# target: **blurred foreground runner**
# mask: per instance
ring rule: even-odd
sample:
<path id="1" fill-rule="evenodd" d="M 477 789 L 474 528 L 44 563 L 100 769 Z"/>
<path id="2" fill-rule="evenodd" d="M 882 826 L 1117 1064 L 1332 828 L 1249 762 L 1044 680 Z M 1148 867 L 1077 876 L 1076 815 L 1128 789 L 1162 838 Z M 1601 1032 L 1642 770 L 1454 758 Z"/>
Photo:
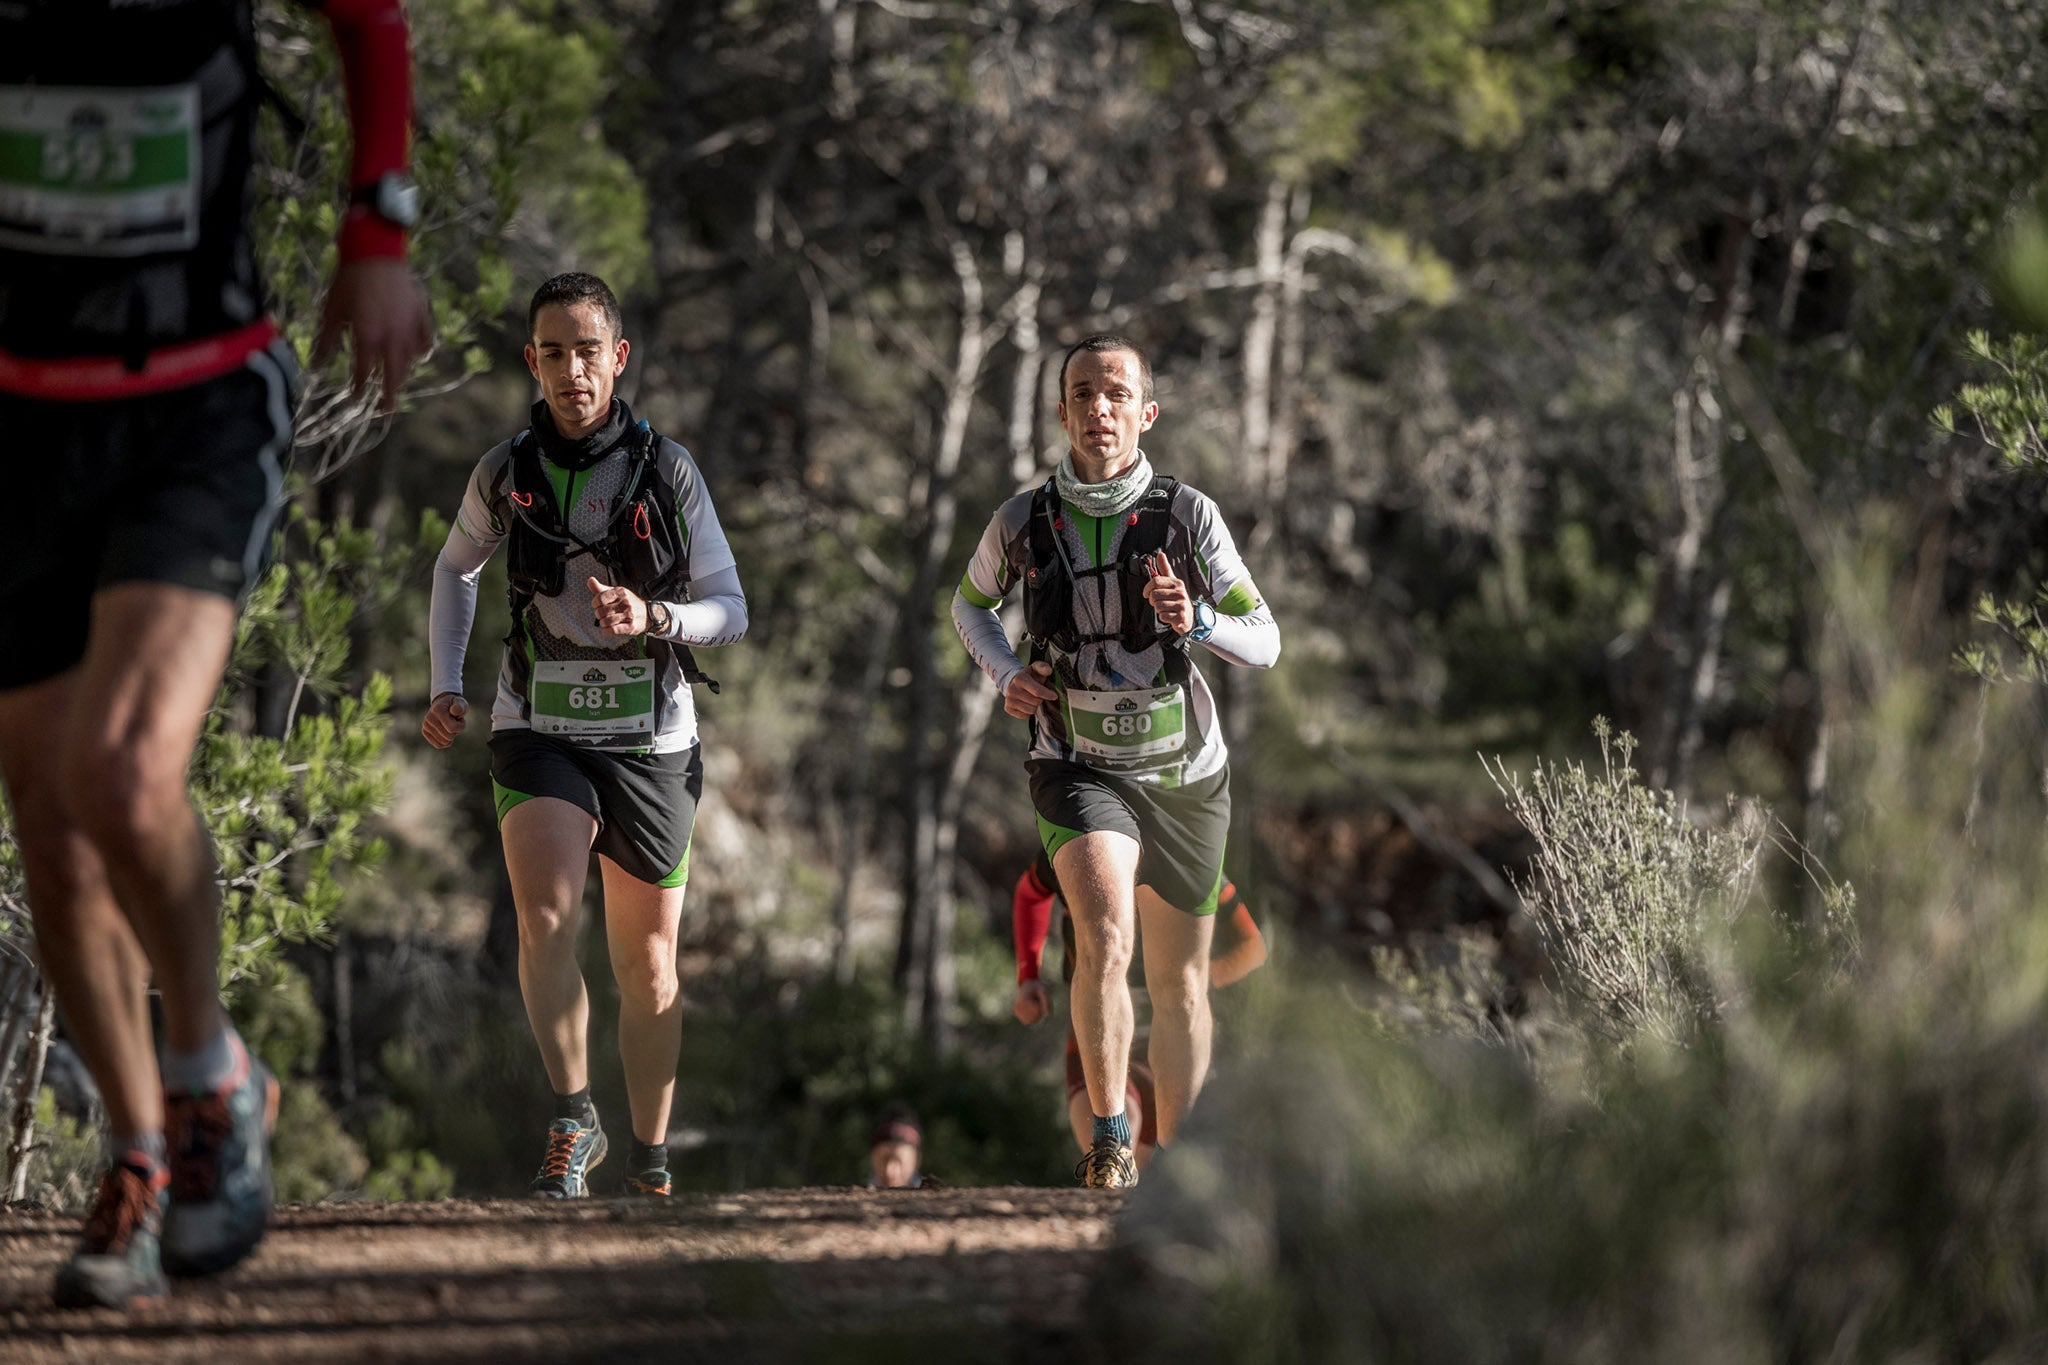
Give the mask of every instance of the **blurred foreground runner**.
<path id="1" fill-rule="evenodd" d="M 260 79 L 249 6 L 229 0 L 15 0 L 0 7 L 0 420 L 16 450 L 10 490 L 19 514 L 0 573 L 0 760 L 23 857 L 40 962 L 109 1116 L 111 1161 L 78 1248 L 55 1281 L 59 1304 L 125 1306 L 162 1296 L 170 1274 L 211 1274 L 244 1259 L 263 1235 L 272 1198 L 267 1142 L 278 1088 L 231 1027 L 219 1001 L 216 862 L 190 800 L 185 774 L 233 640 L 238 602 L 261 570 L 282 494 L 282 465 L 291 444 L 295 361 L 268 319 L 247 216 Z M 356 199 L 344 220 L 320 338 L 323 353 L 350 333 L 358 392 L 381 380 L 386 411 L 432 337 L 426 297 L 403 259 L 416 196 L 405 177 L 410 109 L 408 36 L 399 0 L 330 0 L 323 8 L 342 56 L 354 142 L 349 175 Z M 155 1057 L 147 990 L 159 989 L 166 1051 Z"/>
<path id="2" fill-rule="evenodd" d="M 1196 643 L 1226 662 L 1267 668 L 1279 657 L 1280 636 L 1214 503 L 1198 490 L 1154 472 L 1137 439 L 1157 418 L 1150 367 L 1130 339 L 1099 333 L 1073 346 L 1062 364 L 1058 414 L 1071 448 L 1051 480 L 1006 501 L 990 521 L 953 600 L 953 620 L 971 656 L 1002 691 L 1007 714 L 1030 721 L 1029 782 L 1042 838 L 1076 922 L 1076 967 L 1071 1010 L 1091 1106 L 1091 1144 L 1075 1178 L 1097 1188 L 1136 1184 L 1135 1137 L 1123 1108 L 1135 1013 L 1126 977 L 1140 920 L 1153 1016 L 1148 1055 L 1155 1080 L 1158 1139 L 1168 1146 L 1206 1076 L 1210 1048 L 1209 949 L 1230 814 L 1227 753 L 1212 695 L 1189 656 Z M 1024 587 L 1029 666 L 1013 652 L 995 608 L 1020 582 Z"/>

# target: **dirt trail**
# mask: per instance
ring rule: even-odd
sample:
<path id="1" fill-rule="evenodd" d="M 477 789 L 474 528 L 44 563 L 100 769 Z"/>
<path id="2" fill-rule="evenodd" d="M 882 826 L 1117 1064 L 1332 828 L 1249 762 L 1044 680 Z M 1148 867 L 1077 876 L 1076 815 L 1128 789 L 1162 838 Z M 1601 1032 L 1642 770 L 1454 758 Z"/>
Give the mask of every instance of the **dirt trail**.
<path id="1" fill-rule="evenodd" d="M 177 1285 L 169 1302 L 133 1313 L 60 1311 L 48 1306 L 49 1280 L 77 1234 L 76 1217 L 0 1209 L 0 1361 L 154 1362 L 640 1360 L 707 1361 L 885 1359 L 918 1361 L 1054 1359 L 1074 1339 L 1090 1266 L 1108 1248 L 1120 1196 L 1068 1189 L 989 1188 L 893 1192 L 811 1188 L 678 1198 L 671 1207 L 606 1199 L 566 1205 L 513 1201 L 333 1205 L 283 1209 L 258 1256 L 224 1277 Z"/>

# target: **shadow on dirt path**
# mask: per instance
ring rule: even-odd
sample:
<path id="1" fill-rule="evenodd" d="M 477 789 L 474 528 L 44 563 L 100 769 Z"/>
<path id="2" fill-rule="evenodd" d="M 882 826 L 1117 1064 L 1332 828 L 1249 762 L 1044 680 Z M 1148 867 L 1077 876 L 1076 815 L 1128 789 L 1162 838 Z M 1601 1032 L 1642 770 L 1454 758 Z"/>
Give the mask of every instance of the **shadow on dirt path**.
<path id="1" fill-rule="evenodd" d="M 1081 1321 L 1089 1271 L 1109 1246 L 1120 1195 L 1068 1189 L 990 1188 L 889 1192 L 855 1189 L 797 1189 L 679 1198 L 669 1205 L 603 1199 L 569 1205 L 522 1201 L 326 1205 L 283 1209 L 258 1255 L 223 1277 L 177 1284 L 168 1302 L 129 1313 L 60 1311 L 49 1306 L 50 1279 L 76 1237 L 76 1217 L 0 1209 L 0 1360 L 164 1362 L 637 1360 L 743 1362 L 754 1361 L 1027 1361 L 1068 1355 Z"/>

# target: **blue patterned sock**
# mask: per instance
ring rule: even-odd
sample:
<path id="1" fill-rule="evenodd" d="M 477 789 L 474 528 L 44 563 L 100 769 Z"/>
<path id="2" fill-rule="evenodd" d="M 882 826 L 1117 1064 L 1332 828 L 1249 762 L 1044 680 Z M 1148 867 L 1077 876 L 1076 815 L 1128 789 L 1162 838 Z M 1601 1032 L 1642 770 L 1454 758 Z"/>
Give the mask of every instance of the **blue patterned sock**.
<path id="1" fill-rule="evenodd" d="M 1110 1141 L 1127 1147 L 1132 1145 L 1132 1135 L 1128 1120 L 1122 1110 L 1110 1117 L 1094 1116 L 1092 1141 L 1096 1146 Z"/>

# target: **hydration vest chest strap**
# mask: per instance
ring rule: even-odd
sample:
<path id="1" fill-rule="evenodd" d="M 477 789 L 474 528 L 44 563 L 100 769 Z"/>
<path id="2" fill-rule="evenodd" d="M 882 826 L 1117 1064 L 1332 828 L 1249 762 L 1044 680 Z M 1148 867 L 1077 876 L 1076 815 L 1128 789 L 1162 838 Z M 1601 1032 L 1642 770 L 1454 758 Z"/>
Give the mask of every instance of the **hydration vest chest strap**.
<path id="1" fill-rule="evenodd" d="M 1167 547 L 1178 480 L 1157 473 L 1137 502 L 1118 517 L 1124 524 L 1115 555 L 1101 564 L 1076 569 L 1064 541 L 1065 517 L 1055 479 L 1050 479 L 1034 493 L 1027 523 L 1027 561 L 1024 572 L 1026 631 L 1036 648 L 1051 647 L 1070 656 L 1084 646 L 1115 640 L 1135 654 L 1162 642 L 1168 644 L 1165 666 L 1169 681 L 1182 682 L 1188 674 L 1184 643 L 1176 632 L 1160 627 L 1142 593 L 1149 579 L 1148 560 Z M 1078 580 L 1116 574 L 1121 612 L 1120 630 L 1083 634 L 1075 623 L 1073 594 Z"/>

